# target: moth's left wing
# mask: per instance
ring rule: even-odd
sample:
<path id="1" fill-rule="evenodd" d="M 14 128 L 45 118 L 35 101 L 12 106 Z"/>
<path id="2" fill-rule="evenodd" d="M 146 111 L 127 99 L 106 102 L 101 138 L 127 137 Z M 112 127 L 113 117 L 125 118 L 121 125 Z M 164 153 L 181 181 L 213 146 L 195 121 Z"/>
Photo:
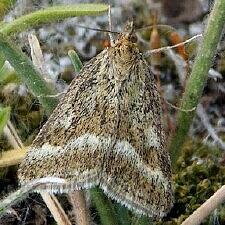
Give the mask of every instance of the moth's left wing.
<path id="1" fill-rule="evenodd" d="M 20 166 L 18 174 L 21 184 L 24 184 L 35 179 L 46 177 L 57 177 L 66 179 L 68 183 L 59 187 L 53 185 L 48 185 L 45 189 L 56 192 L 65 192 L 76 189 L 84 188 L 88 188 L 99 183 L 105 151 L 110 143 L 110 137 L 105 142 L 100 139 L 101 135 L 105 135 L 109 137 L 115 134 L 111 124 L 115 124 L 115 114 L 114 103 L 111 104 L 107 94 L 111 87 L 107 78 L 108 74 L 107 48 L 105 50 L 86 64 L 81 71 L 77 78 L 73 80 L 67 92 L 37 136 Z"/>

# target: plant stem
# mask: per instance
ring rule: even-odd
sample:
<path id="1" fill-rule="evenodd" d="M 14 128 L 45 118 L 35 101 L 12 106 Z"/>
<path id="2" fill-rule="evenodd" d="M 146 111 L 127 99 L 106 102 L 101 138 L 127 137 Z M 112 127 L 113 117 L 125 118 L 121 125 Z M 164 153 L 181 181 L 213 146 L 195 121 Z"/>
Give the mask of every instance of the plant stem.
<path id="1" fill-rule="evenodd" d="M 6 125 L 5 126 L 3 130 L 3 133 L 5 137 L 11 146 L 15 149 L 23 149 L 24 147 L 22 142 L 20 138 L 17 133 L 16 129 L 15 128 L 11 122 L 12 121 L 8 120 Z"/>
<path id="2" fill-rule="evenodd" d="M 76 225 L 89 225 L 91 220 L 90 219 L 89 211 L 87 208 L 84 192 L 85 191 L 74 191 L 70 193 L 69 194 L 69 199 L 73 207 L 73 214 L 75 215 L 76 221 Z"/>
<path id="3" fill-rule="evenodd" d="M 0 32 L 6 35 L 10 35 L 18 33 L 25 30 L 29 28 L 33 28 L 45 24 L 53 22 L 58 22 L 66 18 L 80 16 L 88 15 L 90 16 L 94 15 L 98 15 L 108 10 L 108 5 L 102 4 L 76 4 L 72 5 L 62 6 L 57 6 L 49 7 L 45 9 L 39 10 L 35 12 L 22 16 L 9 23 L 4 24 L 0 29 Z"/>
<path id="4" fill-rule="evenodd" d="M 72 225 L 72 223 L 70 222 L 68 217 L 62 208 L 57 199 L 56 196 L 50 194 L 46 192 L 42 192 L 40 193 L 43 199 L 47 206 L 54 218 L 58 225 Z"/>
<path id="5" fill-rule="evenodd" d="M 203 90 L 207 81 L 208 76 L 208 72 L 212 63 L 213 59 L 225 22 L 225 0 L 216 0 L 212 11 L 210 14 L 207 26 L 203 36 L 203 40 L 201 45 L 199 48 L 193 67 L 192 72 L 186 86 L 181 103 L 181 108 L 187 110 L 196 107 L 202 95 Z M 174 171 L 176 168 L 176 163 L 177 159 L 181 153 L 181 148 L 185 140 L 188 133 L 189 128 L 192 122 L 193 118 L 195 114 L 195 110 L 188 112 L 180 111 L 177 118 L 177 129 L 175 134 L 171 141 L 169 148 L 171 154 L 171 158 L 172 164 Z"/>
<path id="6" fill-rule="evenodd" d="M 113 216 L 116 214 L 115 211 L 113 204 L 108 199 L 102 191 L 98 188 L 93 188 L 89 191 L 91 192 L 91 196 L 98 212 L 100 217 L 101 223 L 103 225 L 118 225 L 119 223 L 116 216 Z"/>
<path id="7" fill-rule="evenodd" d="M 225 185 L 224 185 L 218 190 L 205 202 L 191 214 L 181 225 L 198 225 L 202 223 L 217 207 L 225 201 Z"/>
<path id="8" fill-rule="evenodd" d="M 130 225 L 130 221 L 131 223 L 130 217 L 128 211 L 126 207 L 118 203 L 114 203 L 114 205 L 117 217 L 118 217 L 118 220 L 121 225 Z"/>

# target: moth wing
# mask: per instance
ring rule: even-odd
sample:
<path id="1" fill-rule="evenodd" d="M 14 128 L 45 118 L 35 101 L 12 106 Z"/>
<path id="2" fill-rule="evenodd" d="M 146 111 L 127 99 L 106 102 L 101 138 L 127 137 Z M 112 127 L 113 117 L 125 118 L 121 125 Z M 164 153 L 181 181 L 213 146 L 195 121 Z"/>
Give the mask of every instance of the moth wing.
<path id="1" fill-rule="evenodd" d="M 60 190 L 63 192 L 73 189 L 87 188 L 93 185 L 98 184 L 104 157 L 104 151 L 110 143 L 110 138 L 102 143 L 99 138 L 102 134 L 110 136 L 115 134 L 110 124 L 115 124 L 115 110 L 114 105 L 109 102 L 107 94 L 110 87 L 108 82 L 102 80 L 108 81 L 107 77 L 108 75 L 108 59 L 107 50 L 104 51 L 88 62 L 83 68 L 77 78 L 72 81 L 67 92 L 41 130 L 32 144 L 25 158 L 21 164 L 18 173 L 21 184 L 24 184 L 34 179 L 45 177 L 59 177 L 67 180 L 68 184 L 60 186 Z M 58 186 L 50 186 L 44 188 L 56 192 L 59 190 Z"/>
<path id="2" fill-rule="evenodd" d="M 140 214 L 144 214 L 153 217 L 160 217 L 165 216 L 167 212 L 171 209 L 173 200 L 171 180 L 170 160 L 169 155 L 165 148 L 165 136 L 162 124 L 160 98 L 155 83 L 154 78 L 145 62 L 141 60 L 128 72 L 130 77 L 126 80 L 132 80 L 132 77 L 138 77 L 133 82 L 124 84 L 125 90 L 121 93 L 128 93 L 119 99 L 119 104 L 120 108 L 119 113 L 119 122 L 116 142 L 113 149 L 107 154 L 102 177 L 100 184 L 103 190 L 114 199 Z"/>

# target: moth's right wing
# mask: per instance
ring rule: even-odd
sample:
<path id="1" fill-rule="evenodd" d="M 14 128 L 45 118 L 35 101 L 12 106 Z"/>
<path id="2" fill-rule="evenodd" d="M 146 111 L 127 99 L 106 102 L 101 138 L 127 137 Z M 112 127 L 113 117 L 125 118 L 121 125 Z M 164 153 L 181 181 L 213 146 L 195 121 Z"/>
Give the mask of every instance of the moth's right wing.
<path id="1" fill-rule="evenodd" d="M 118 95 L 120 109 L 119 111 L 119 120 L 115 145 L 108 153 L 105 161 L 102 179 L 100 183 L 101 188 L 113 199 L 140 214 L 148 215 L 149 217 L 156 218 L 165 216 L 171 208 L 173 203 L 172 184 L 169 154 L 166 149 L 164 132 L 162 124 L 160 99 L 154 79 L 147 64 L 144 60 L 137 59 L 133 65 L 127 71 L 127 78 L 123 85 L 119 86 L 122 90 L 120 95 Z"/>
<path id="2" fill-rule="evenodd" d="M 67 92 L 37 136 L 20 166 L 18 174 L 21 184 L 24 184 L 34 179 L 45 177 L 59 177 L 67 180 L 68 184 L 60 187 L 50 186 L 47 188 L 55 192 L 59 191 L 64 192 L 74 189 L 87 188 L 93 185 L 98 184 L 104 158 L 105 152 L 111 144 L 111 138 L 115 132 L 113 126 L 116 122 L 115 114 L 116 110 L 115 105 L 108 97 L 108 93 L 113 90 L 109 77 L 108 52 L 105 50 L 86 64 L 81 71 L 78 77 L 73 80 Z M 102 139 L 102 135 L 107 138 Z"/>

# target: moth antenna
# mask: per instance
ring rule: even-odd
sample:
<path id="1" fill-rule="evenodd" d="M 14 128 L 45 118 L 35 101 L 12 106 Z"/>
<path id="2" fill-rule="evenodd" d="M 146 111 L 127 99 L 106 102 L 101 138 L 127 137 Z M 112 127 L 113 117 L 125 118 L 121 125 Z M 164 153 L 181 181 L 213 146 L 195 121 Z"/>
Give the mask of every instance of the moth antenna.
<path id="1" fill-rule="evenodd" d="M 134 19 L 132 18 L 130 18 L 126 24 L 124 31 L 127 33 L 131 34 L 135 32 Z"/>
<path id="2" fill-rule="evenodd" d="M 101 32 L 105 32 L 115 34 L 121 34 L 121 32 L 106 30 L 108 29 L 103 29 L 93 28 L 81 25 L 77 25 L 77 24 L 74 26 L 87 29 L 96 31 Z"/>
<path id="3" fill-rule="evenodd" d="M 135 32 L 135 30 L 134 19 L 132 17 L 131 24 L 131 33 Z"/>
<path id="4" fill-rule="evenodd" d="M 109 29 L 110 32 L 108 33 L 110 40 L 111 47 L 113 45 L 115 41 L 113 36 L 111 32 L 112 30 L 112 22 L 111 11 L 111 7 L 109 4 L 108 15 Z"/>

